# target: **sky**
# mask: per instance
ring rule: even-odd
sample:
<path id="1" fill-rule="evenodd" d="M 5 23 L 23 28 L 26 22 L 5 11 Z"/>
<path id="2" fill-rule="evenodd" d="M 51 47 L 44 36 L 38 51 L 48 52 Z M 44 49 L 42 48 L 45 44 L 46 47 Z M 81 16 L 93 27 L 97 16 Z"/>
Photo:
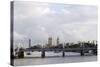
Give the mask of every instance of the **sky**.
<path id="1" fill-rule="evenodd" d="M 32 45 L 40 44 L 42 45 L 47 44 L 48 38 L 48 37 L 52 37 L 53 39 L 53 44 L 56 44 L 56 38 L 59 37 L 60 41 L 60 43 L 69 42 L 85 41 L 92 40 L 97 40 L 97 32 L 98 14 L 98 10 L 97 6 L 87 5 L 83 5 L 69 4 L 65 4 L 47 3 L 33 2 L 29 1 L 25 2 L 26 1 L 15 1 L 14 4 L 14 44 L 18 46 L 19 45 L 24 45 L 22 46 L 27 47 L 28 45 L 28 39 L 30 38 L 32 41 Z"/>

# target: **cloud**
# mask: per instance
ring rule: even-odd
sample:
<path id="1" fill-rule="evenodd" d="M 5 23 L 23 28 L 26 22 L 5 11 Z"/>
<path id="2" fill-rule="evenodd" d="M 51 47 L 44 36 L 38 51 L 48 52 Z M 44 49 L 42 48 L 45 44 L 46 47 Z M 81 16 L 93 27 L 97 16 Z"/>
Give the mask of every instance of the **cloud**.
<path id="1" fill-rule="evenodd" d="M 66 41 L 66 42 L 70 41 L 74 41 L 75 42 L 81 40 L 97 40 L 97 30 L 98 14 L 98 8 L 95 6 L 87 5 L 89 6 L 83 5 L 67 5 L 59 4 L 43 3 L 26 2 L 20 2 L 18 1 L 14 3 L 14 31 L 15 41 L 17 39 L 28 40 L 30 38 L 32 39 L 32 43 L 33 45 L 38 43 L 43 44 L 47 43 L 48 37 L 51 36 L 55 39 L 54 40 L 59 36 L 60 40 L 61 43 Z M 26 42 L 28 42 L 27 40 Z M 25 41 L 24 42 L 25 44 Z"/>
<path id="2" fill-rule="evenodd" d="M 19 40 L 21 40 L 26 37 L 25 35 L 18 33 L 14 31 L 14 39 Z"/>
<path id="3" fill-rule="evenodd" d="M 65 34 L 65 35 L 70 35 L 71 36 L 71 40 L 73 41 L 76 40 L 74 41 L 83 40 L 87 40 L 85 41 L 90 40 L 94 40 L 92 39 L 97 40 L 97 35 L 93 35 L 96 34 L 97 34 L 97 24 L 65 24 L 65 26 L 64 24 L 62 28 L 64 29 L 62 29 Z M 66 37 L 67 37 L 68 36 L 66 36 Z M 94 37 L 91 37 L 92 36 Z"/>

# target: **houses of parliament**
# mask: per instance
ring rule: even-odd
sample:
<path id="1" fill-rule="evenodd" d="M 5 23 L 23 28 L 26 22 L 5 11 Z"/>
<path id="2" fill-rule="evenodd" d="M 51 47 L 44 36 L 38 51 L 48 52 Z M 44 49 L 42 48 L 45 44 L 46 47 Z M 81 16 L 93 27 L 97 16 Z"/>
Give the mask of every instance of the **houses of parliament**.
<path id="1" fill-rule="evenodd" d="M 47 47 L 49 47 L 53 46 L 53 40 L 51 36 L 50 38 L 49 36 L 48 41 Z M 56 42 L 57 46 L 59 43 L 59 37 L 57 37 Z"/>

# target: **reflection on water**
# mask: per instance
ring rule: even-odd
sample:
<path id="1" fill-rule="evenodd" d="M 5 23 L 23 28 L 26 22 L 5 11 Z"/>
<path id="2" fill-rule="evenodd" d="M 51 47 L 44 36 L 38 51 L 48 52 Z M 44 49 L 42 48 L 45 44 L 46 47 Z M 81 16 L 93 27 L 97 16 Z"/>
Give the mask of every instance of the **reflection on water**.
<path id="1" fill-rule="evenodd" d="M 49 64 L 53 64 L 62 63 L 66 63 L 79 62 L 84 62 L 93 61 L 97 61 L 97 56 L 90 56 L 92 55 L 84 56 L 80 56 L 80 54 L 78 53 L 66 52 L 65 55 L 67 56 L 63 57 L 62 58 L 62 54 L 60 51 L 60 53 L 46 52 L 46 57 L 45 58 L 41 58 L 41 52 L 32 52 L 31 55 L 27 55 L 25 52 L 25 58 L 23 59 L 15 59 L 14 62 L 15 67 L 16 66 L 29 65 L 36 65 Z"/>

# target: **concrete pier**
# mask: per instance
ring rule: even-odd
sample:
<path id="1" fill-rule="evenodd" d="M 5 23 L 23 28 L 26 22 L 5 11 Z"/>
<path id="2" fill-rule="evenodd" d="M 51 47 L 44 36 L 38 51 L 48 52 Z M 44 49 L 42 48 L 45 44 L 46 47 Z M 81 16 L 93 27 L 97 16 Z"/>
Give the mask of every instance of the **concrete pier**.
<path id="1" fill-rule="evenodd" d="M 18 54 L 18 58 L 24 58 L 24 51 L 19 51 Z"/>
<path id="2" fill-rule="evenodd" d="M 96 55 L 97 55 L 97 50 L 93 50 L 93 54 Z"/>
<path id="3" fill-rule="evenodd" d="M 45 58 L 45 51 L 43 50 L 41 54 L 41 57 L 44 58 Z"/>
<path id="4" fill-rule="evenodd" d="M 81 56 L 84 56 L 84 50 L 81 50 L 80 53 Z"/>
<path id="5" fill-rule="evenodd" d="M 62 57 L 65 57 L 65 51 L 62 51 Z"/>
<path id="6" fill-rule="evenodd" d="M 21 48 L 20 47 L 18 54 L 18 58 L 24 58 L 24 50 Z"/>

